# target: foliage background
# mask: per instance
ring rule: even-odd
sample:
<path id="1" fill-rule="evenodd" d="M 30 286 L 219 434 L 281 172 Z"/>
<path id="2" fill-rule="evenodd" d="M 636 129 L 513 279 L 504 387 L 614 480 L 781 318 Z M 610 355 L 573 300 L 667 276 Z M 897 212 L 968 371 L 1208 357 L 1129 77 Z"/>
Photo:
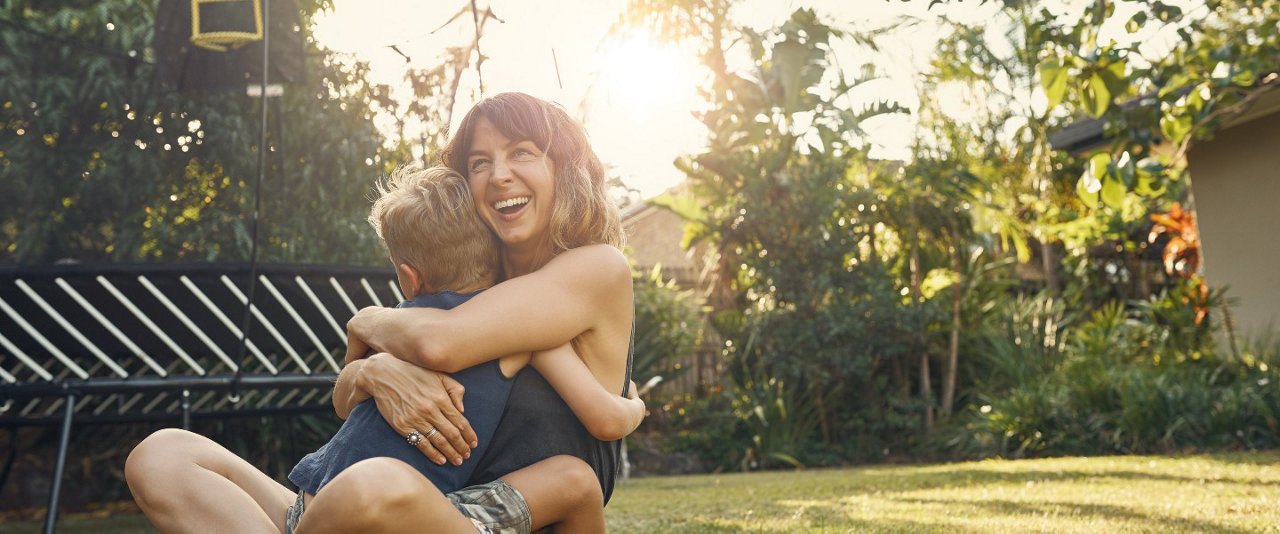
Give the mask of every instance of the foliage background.
<path id="1" fill-rule="evenodd" d="M 777 27 L 760 30 L 733 24 L 734 1 L 635 1 L 625 23 L 653 30 L 701 51 L 708 74 L 708 149 L 676 162 L 689 177 L 689 191 L 656 200 L 687 220 L 686 242 L 706 244 L 719 275 L 702 286 L 715 332 L 723 338 L 724 388 L 706 395 L 671 399 L 666 405 L 670 452 L 691 452 L 714 469 L 747 469 L 899 459 L 1151 452 L 1275 447 L 1279 442 L 1274 339 L 1237 340 L 1222 328 L 1230 300 L 1198 277 L 1198 245 L 1181 205 L 1190 204 L 1184 158 L 1192 141 L 1210 135 L 1217 121 L 1269 89 L 1280 60 L 1276 31 L 1280 6 L 1268 1 L 1211 1 L 1188 8 L 1159 1 L 1077 2 L 1051 9 L 1029 1 L 982 2 L 994 15 L 978 25 L 949 21 L 920 87 L 919 129 L 911 160 L 897 164 L 868 158 L 863 120 L 902 110 L 891 102 L 857 101 L 850 90 L 876 77 L 875 64 L 843 69 L 835 59 L 837 47 L 876 51 L 878 31 L 843 29 L 802 8 Z M 1053 148 L 1049 136 L 1071 122 L 1102 116 L 1111 145 L 1079 157 Z M 970 95 L 974 116 L 961 121 L 948 116 L 931 96 L 948 89 Z M 1164 56 L 1144 52 L 1141 40 L 1159 32 L 1177 35 Z M 886 31 L 909 29 L 919 21 L 904 20 Z"/>
<path id="2" fill-rule="evenodd" d="M 236 92 L 158 93 L 152 82 L 156 51 L 151 47 L 157 3 L 124 1 L 50 3 L 10 1 L 0 8 L 0 73 L 0 181 L 0 263 L 45 264 L 56 262 L 241 261 L 249 259 L 252 201 L 261 101 Z M 262 260 L 374 265 L 380 260 L 376 242 L 363 220 L 374 178 L 401 161 L 371 120 L 386 90 L 366 82 L 364 65 L 338 61 L 308 37 L 305 42 L 307 83 L 288 87 L 283 97 L 271 100 L 266 149 L 268 153 L 262 202 Z M 323 2 L 299 2 L 304 29 Z"/>

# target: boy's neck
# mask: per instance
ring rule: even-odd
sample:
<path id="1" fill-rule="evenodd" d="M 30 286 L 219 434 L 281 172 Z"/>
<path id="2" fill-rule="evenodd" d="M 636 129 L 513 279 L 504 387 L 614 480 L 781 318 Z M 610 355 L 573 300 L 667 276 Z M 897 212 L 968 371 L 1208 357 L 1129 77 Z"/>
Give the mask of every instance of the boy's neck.
<path id="1" fill-rule="evenodd" d="M 494 284 L 477 281 L 460 288 L 423 288 L 423 290 L 411 296 L 406 295 L 406 300 L 412 300 L 420 296 L 437 293 L 448 292 L 463 294 L 470 293 L 486 289 Z"/>

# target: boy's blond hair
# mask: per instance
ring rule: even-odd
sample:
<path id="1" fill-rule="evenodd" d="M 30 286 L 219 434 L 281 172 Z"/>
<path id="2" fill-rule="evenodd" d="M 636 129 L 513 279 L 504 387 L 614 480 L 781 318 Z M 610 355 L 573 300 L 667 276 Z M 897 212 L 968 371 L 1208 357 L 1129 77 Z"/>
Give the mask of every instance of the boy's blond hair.
<path id="1" fill-rule="evenodd" d="M 438 166 L 424 169 L 419 165 L 413 164 L 396 169 L 385 181 L 377 184 L 378 197 L 374 202 L 368 220 L 386 247 L 394 263 L 405 263 L 416 269 L 433 290 L 460 290 L 474 286 L 488 287 L 496 282 L 499 260 L 498 242 L 492 232 L 481 222 L 474 209 L 467 182 L 462 176 L 446 167 Z"/>

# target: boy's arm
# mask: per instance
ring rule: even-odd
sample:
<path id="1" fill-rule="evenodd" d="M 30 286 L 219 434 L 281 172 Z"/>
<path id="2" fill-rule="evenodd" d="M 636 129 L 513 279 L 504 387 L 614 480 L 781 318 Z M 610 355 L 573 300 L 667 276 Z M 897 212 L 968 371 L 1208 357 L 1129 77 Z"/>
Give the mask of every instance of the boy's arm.
<path id="1" fill-rule="evenodd" d="M 362 367 L 368 360 L 359 359 L 346 363 L 337 377 L 332 396 L 332 400 L 336 413 L 340 419 L 345 420 L 355 406 L 371 397 L 368 392 L 357 386 L 358 376 Z"/>
<path id="2" fill-rule="evenodd" d="M 637 428 L 645 415 L 645 403 L 638 398 L 634 384 L 628 386 L 628 397 L 623 397 L 605 390 L 569 344 L 564 344 L 557 348 L 534 353 L 531 363 L 538 372 L 542 374 L 593 436 L 603 441 L 613 441 L 623 438 Z"/>

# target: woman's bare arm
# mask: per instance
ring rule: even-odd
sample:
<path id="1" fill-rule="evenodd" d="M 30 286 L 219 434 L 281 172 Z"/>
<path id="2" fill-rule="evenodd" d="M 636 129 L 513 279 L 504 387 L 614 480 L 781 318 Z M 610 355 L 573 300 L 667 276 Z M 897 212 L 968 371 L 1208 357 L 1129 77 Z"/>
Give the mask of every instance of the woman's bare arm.
<path id="1" fill-rule="evenodd" d="M 566 251 L 535 272 L 500 283 L 452 310 L 417 308 L 394 309 L 366 307 L 348 322 L 348 361 L 359 358 L 370 348 L 434 370 L 454 372 L 506 354 L 549 349 L 558 346 L 595 327 L 604 311 L 621 299 L 630 307 L 631 271 L 626 259 L 615 247 L 594 245 Z"/>

